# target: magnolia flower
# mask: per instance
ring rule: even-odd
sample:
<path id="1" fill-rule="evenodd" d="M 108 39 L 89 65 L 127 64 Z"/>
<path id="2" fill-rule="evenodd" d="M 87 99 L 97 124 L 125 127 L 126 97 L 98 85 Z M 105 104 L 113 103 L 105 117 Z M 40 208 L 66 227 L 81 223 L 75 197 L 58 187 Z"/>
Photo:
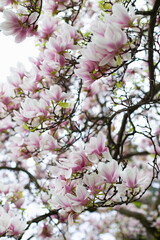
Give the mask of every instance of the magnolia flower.
<path id="1" fill-rule="evenodd" d="M 63 92 L 60 86 L 55 84 L 56 85 L 51 86 L 49 90 L 46 90 L 46 93 L 45 98 L 54 100 L 55 103 L 56 101 L 56 103 L 61 101 L 69 97 L 69 95 L 67 93 Z"/>
<path id="2" fill-rule="evenodd" d="M 77 65 L 78 68 L 74 70 L 75 74 L 79 77 L 83 79 L 83 83 L 84 87 L 87 87 L 91 85 L 95 80 L 101 76 L 101 75 L 98 71 L 98 63 L 93 61 L 87 60 L 86 61 L 83 57 L 80 61 L 80 64 Z"/>
<path id="3" fill-rule="evenodd" d="M 49 224 L 44 223 L 43 227 L 39 236 L 41 239 L 48 238 L 52 237 L 53 233 L 53 226 L 51 225 L 47 225 Z"/>
<path id="4" fill-rule="evenodd" d="M 40 142 L 42 138 L 42 136 L 40 136 L 39 132 L 31 132 L 25 142 L 29 151 L 32 152 L 36 151 L 35 150 L 40 148 Z"/>
<path id="5" fill-rule="evenodd" d="M 4 212 L 0 217 L 0 236 L 4 234 L 8 229 L 11 223 L 11 218 L 8 214 Z"/>
<path id="6" fill-rule="evenodd" d="M 106 151 L 108 154 L 108 160 L 112 158 L 111 157 L 108 149 L 105 145 L 105 141 L 106 141 L 105 135 L 101 132 L 99 132 L 97 136 L 98 137 L 92 137 L 89 142 L 86 146 L 86 151 L 88 155 L 89 153 L 89 157 L 90 161 L 97 162 L 98 162 L 98 160 Z"/>
<path id="7" fill-rule="evenodd" d="M 9 116 L 7 117 L 6 118 L 1 120 L 0 123 L 0 132 L 2 132 L 6 130 L 10 129 L 15 126 L 13 125 L 15 124 L 11 121 L 11 117 Z"/>
<path id="8" fill-rule="evenodd" d="M 134 167 L 128 167 L 122 172 L 121 173 L 122 180 L 124 184 L 127 188 L 132 188 L 130 189 L 147 186 L 148 181 L 145 176 L 142 176 L 139 171 L 137 167 L 136 166 Z"/>
<path id="9" fill-rule="evenodd" d="M 91 192 L 91 193 L 95 194 L 99 193 L 98 192 L 103 190 L 103 186 L 104 182 L 103 177 L 100 176 L 95 173 L 91 173 L 93 174 L 86 174 L 84 175 L 84 179 L 83 179 L 85 184 L 88 186 L 89 186 L 89 188 Z"/>
<path id="10" fill-rule="evenodd" d="M 0 7 L 4 7 L 10 4 L 12 4 L 16 1 L 14 0 L 1 0 L 0 3 Z"/>
<path id="11" fill-rule="evenodd" d="M 107 163 L 101 162 L 98 164 L 98 172 L 103 178 L 106 182 L 111 184 L 116 183 L 120 175 L 121 169 L 119 165 L 118 166 L 118 162 L 112 159 L 111 161 Z"/>
<path id="12" fill-rule="evenodd" d="M 104 36 L 105 37 L 102 37 L 98 35 L 94 36 L 94 39 L 93 39 L 97 46 L 99 47 L 103 57 L 102 57 L 100 61 L 99 66 L 102 66 L 108 63 L 120 50 L 127 42 L 127 37 L 126 33 L 119 28 L 116 24 L 106 25 L 106 30 Z"/>
<path id="13" fill-rule="evenodd" d="M 11 76 L 7 78 L 10 84 L 16 88 L 17 89 L 20 87 L 21 81 L 20 75 L 17 73 L 12 73 L 12 76 Z"/>
<path id="14" fill-rule="evenodd" d="M 71 212 L 72 210 L 72 205 L 70 200 L 67 195 L 67 193 L 65 196 L 58 194 L 55 196 L 55 200 L 56 202 L 58 207 L 63 209 L 67 212 Z M 50 201 L 52 205 L 52 198 Z"/>
<path id="15" fill-rule="evenodd" d="M 60 69 L 60 67 L 59 63 L 54 61 L 50 61 L 44 60 L 41 66 L 40 67 L 41 71 L 41 75 L 44 76 L 46 76 L 47 78 L 54 79 L 57 75 L 58 77 L 58 73 Z"/>
<path id="16" fill-rule="evenodd" d="M 58 23 L 58 19 L 54 18 L 53 17 L 53 20 L 51 16 L 48 16 L 48 14 L 45 14 L 43 18 L 43 20 L 44 21 L 40 22 L 38 30 L 40 37 L 40 38 L 47 39 L 52 36 L 52 35 L 55 31 L 57 29 Z"/>
<path id="17" fill-rule="evenodd" d="M 45 116 L 43 115 L 47 116 L 47 103 L 44 99 L 40 99 L 39 101 L 35 99 L 26 98 L 24 103 L 23 101 L 21 104 L 23 110 L 21 111 L 22 115 L 26 118 L 34 118 L 40 116 Z"/>
<path id="18" fill-rule="evenodd" d="M 14 216 L 16 217 L 11 218 L 11 221 L 9 229 L 9 233 L 12 235 L 18 235 L 24 232 L 26 226 L 26 222 L 22 220 L 20 220 L 18 216 Z"/>
<path id="19" fill-rule="evenodd" d="M 78 213 L 82 212 L 84 208 L 84 206 L 86 206 L 89 200 L 88 199 L 88 198 L 90 194 L 86 189 L 84 186 L 78 185 L 76 188 L 76 196 L 72 194 L 68 193 L 65 195 L 68 197 L 71 202 L 71 206 L 72 210 Z"/>
<path id="20" fill-rule="evenodd" d="M 40 148 L 45 151 L 46 150 L 53 151 L 57 148 L 58 148 L 57 140 L 52 137 L 52 136 L 48 134 L 44 135 L 44 133 L 41 137 L 40 144 Z"/>
<path id="21" fill-rule="evenodd" d="M 23 25 L 17 14 L 10 10 L 4 10 L 3 13 L 4 17 L 6 20 L 6 21 L 0 24 L 0 28 L 6 36 L 7 35 L 16 35 L 15 41 L 18 43 L 22 41 L 26 38 L 27 32 L 27 30 Z"/>
<path id="22" fill-rule="evenodd" d="M 38 18 L 39 14 L 38 12 L 32 12 L 34 13 L 30 13 L 32 14 L 30 15 L 28 20 L 29 24 L 31 24 L 35 23 Z"/>
<path id="23" fill-rule="evenodd" d="M 72 169 L 72 173 L 73 173 L 85 170 L 87 167 L 92 165 L 91 161 L 89 159 L 85 153 L 84 150 L 80 149 L 80 150 L 76 152 L 72 152 L 69 157 L 65 162 L 64 160 L 64 163 L 67 167 Z"/>
<path id="24" fill-rule="evenodd" d="M 50 37 L 50 38 L 46 45 L 47 49 L 49 49 L 57 53 L 63 53 L 65 50 L 70 49 L 74 49 L 78 47 L 74 46 L 74 41 L 69 34 L 65 33 L 66 34 L 59 35 L 55 38 L 56 37 Z"/>
<path id="25" fill-rule="evenodd" d="M 57 166 L 51 166 L 50 169 L 51 174 L 52 174 L 57 177 L 61 177 L 60 176 L 66 179 L 70 179 L 72 173 L 72 169 L 68 168 L 61 164 L 58 164 L 58 162 L 57 162 Z"/>
<path id="26" fill-rule="evenodd" d="M 88 44 L 86 49 L 82 49 L 81 51 L 82 55 L 85 59 L 90 61 L 99 62 L 101 59 L 103 55 L 102 54 L 101 49 L 97 46 L 96 39 L 93 39 L 93 42 L 92 42 Z M 103 36 L 102 39 L 104 40 Z M 99 35 L 98 37 L 100 37 Z"/>
<path id="27" fill-rule="evenodd" d="M 117 3 L 115 3 L 112 8 L 112 11 L 113 13 L 111 17 L 113 22 L 115 22 L 115 23 L 120 25 L 120 27 L 129 27 L 134 20 L 135 19 L 135 15 L 133 9 L 134 8 L 130 8 L 131 17 L 129 14 L 130 13 L 126 11 L 128 10 L 122 5 Z"/>

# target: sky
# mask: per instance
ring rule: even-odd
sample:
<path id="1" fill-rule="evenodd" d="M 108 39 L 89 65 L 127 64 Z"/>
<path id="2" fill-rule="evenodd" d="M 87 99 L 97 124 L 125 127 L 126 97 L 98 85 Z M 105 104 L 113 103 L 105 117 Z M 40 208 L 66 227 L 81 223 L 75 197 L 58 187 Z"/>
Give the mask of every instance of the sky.
<path id="1" fill-rule="evenodd" d="M 16 68 L 18 62 L 24 63 L 23 64 L 26 70 L 28 70 L 31 68 L 31 64 L 29 60 L 29 57 L 31 57 L 35 58 L 38 54 L 38 49 L 39 48 L 35 47 L 35 42 L 34 37 L 28 38 L 23 41 L 24 42 L 19 43 L 15 43 L 14 38 L 13 36 L 5 36 L 1 31 L 0 34 L 0 83 L 3 82 L 7 81 L 7 76 L 11 75 L 10 74 L 10 67 L 12 67 Z M 1 19 L 0 21 L 1 23 Z"/>

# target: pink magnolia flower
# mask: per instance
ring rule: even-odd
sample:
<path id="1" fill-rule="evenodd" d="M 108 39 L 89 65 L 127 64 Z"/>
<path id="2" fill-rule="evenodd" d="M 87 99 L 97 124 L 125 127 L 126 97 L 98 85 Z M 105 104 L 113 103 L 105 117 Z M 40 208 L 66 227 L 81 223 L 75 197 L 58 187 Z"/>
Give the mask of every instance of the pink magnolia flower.
<path id="1" fill-rule="evenodd" d="M 12 67 L 10 68 L 11 72 L 11 76 L 13 74 L 18 74 L 19 75 L 21 79 L 25 76 L 26 72 L 26 70 L 24 66 L 20 61 L 19 63 L 18 61 L 17 66 L 16 68 Z"/>
<path id="2" fill-rule="evenodd" d="M 8 229 L 11 223 L 11 218 L 7 213 L 3 212 L 3 214 L 1 211 L 0 215 L 1 213 L 0 220 L 0 236 L 4 234 L 6 232 L 7 232 Z"/>
<path id="3" fill-rule="evenodd" d="M 31 132 L 25 141 L 26 145 L 27 145 L 27 149 L 31 152 L 34 152 L 35 150 L 40 148 L 40 142 L 42 138 L 42 135 L 41 137 L 38 131 L 36 132 Z"/>
<path id="4" fill-rule="evenodd" d="M 135 15 L 133 9 L 134 8 L 130 8 L 130 9 L 129 13 L 126 8 L 122 5 L 117 3 L 115 3 L 112 8 L 112 13 L 113 13 L 111 17 L 113 22 L 115 22 L 115 23 L 120 25 L 122 27 L 129 27 L 133 22 L 135 18 Z M 131 16 L 129 14 L 130 12 Z"/>
<path id="5" fill-rule="evenodd" d="M 48 38 L 51 37 L 56 30 L 58 26 L 58 20 L 59 19 L 53 18 L 50 16 L 49 16 L 46 14 L 43 19 L 43 20 L 39 26 L 38 31 L 38 32 L 40 36 L 40 38 L 46 39 L 50 39 Z"/>
<path id="6" fill-rule="evenodd" d="M 45 97 L 46 99 L 50 99 L 51 101 L 51 99 L 56 103 L 61 101 L 69 97 L 69 95 L 67 93 L 63 92 L 61 87 L 60 86 L 55 84 L 56 85 L 51 86 L 50 89 L 45 91 L 46 93 Z"/>
<path id="7" fill-rule="evenodd" d="M 99 66 L 103 66 L 107 64 L 120 50 L 127 42 L 127 37 L 126 33 L 119 28 L 116 24 L 106 25 L 106 30 L 104 36 L 105 37 L 102 37 L 98 35 L 94 36 L 94 40 L 93 40 L 99 48 L 99 51 L 102 55 L 103 56 L 100 61 Z"/>
<path id="8" fill-rule="evenodd" d="M 147 178 L 145 177 L 147 176 L 142 176 L 137 167 L 136 166 L 134 167 L 128 167 L 122 172 L 121 173 L 122 180 L 124 184 L 127 188 L 132 188 L 130 189 L 136 188 L 140 188 L 146 186 L 147 186 L 148 182 Z"/>
<path id="9" fill-rule="evenodd" d="M 15 0 L 1 0 L 0 3 L 0 8 L 3 7 L 7 6 L 7 5 L 15 3 Z"/>
<path id="10" fill-rule="evenodd" d="M 67 212 L 71 212 L 72 210 L 72 205 L 70 200 L 67 195 L 67 194 L 63 196 L 64 195 L 58 194 L 55 196 L 55 200 L 57 204 L 57 208 L 59 208 L 59 207 L 63 209 Z M 53 199 L 52 198 L 49 202 L 52 204 Z"/>
<path id="11" fill-rule="evenodd" d="M 106 163 L 102 162 L 101 161 L 98 165 L 98 172 L 103 178 L 106 182 L 111 184 L 116 183 L 120 175 L 121 171 L 121 169 L 119 165 L 118 166 L 118 162 L 113 159 L 111 161 Z"/>
<path id="12" fill-rule="evenodd" d="M 9 192 L 10 188 L 11 187 L 7 184 L 3 184 L 1 181 L 0 184 L 0 193 L 3 194 L 1 193 L 7 194 Z"/>
<path id="13" fill-rule="evenodd" d="M 67 5 L 68 0 L 57 0 L 59 1 L 53 0 L 47 0 L 45 4 L 45 9 L 48 11 L 52 11 L 50 12 L 55 13 L 57 9 L 60 10 L 62 10 L 66 8 L 65 5 L 66 3 Z"/>
<path id="14" fill-rule="evenodd" d="M 65 166 L 66 165 L 60 164 L 57 162 L 57 166 L 51 166 L 50 169 L 51 174 L 53 174 L 53 176 L 60 177 L 63 179 L 70 179 L 72 173 L 72 169 Z"/>
<path id="15" fill-rule="evenodd" d="M 5 204 L 4 208 L 2 207 L 0 207 L 0 236 L 1 236 L 6 233 L 8 235 L 17 235 L 21 234 L 24 230 L 26 226 L 26 222 L 22 220 L 18 217 L 14 211 L 11 211 L 8 204 Z"/>
<path id="16" fill-rule="evenodd" d="M 93 38 L 93 42 L 92 42 L 88 44 L 86 49 L 82 49 L 81 51 L 82 55 L 85 59 L 90 61 L 99 62 L 101 60 L 103 52 L 101 52 L 101 50 L 97 45 L 96 39 Z M 98 38 L 101 36 L 97 35 L 97 39 Z M 104 42 L 104 37 L 102 37 L 102 38 Z"/>
<path id="17" fill-rule="evenodd" d="M 75 195 L 68 193 L 65 195 L 70 199 L 71 203 L 71 206 L 72 210 L 78 213 L 82 212 L 84 208 L 87 204 L 89 200 L 88 198 L 90 194 L 86 189 L 84 186 L 78 185 L 76 188 L 76 195 Z"/>
<path id="18" fill-rule="evenodd" d="M 105 152 L 108 154 L 108 160 L 111 159 L 111 158 L 108 147 L 105 146 L 105 142 L 106 140 L 105 135 L 101 132 L 99 132 L 97 136 L 98 137 L 92 137 L 89 142 L 86 146 L 86 151 L 88 155 L 89 153 L 89 157 L 90 161 L 95 161 L 97 162 L 100 157 L 102 157 Z"/>
<path id="19" fill-rule="evenodd" d="M 38 108 L 36 107 L 37 103 L 37 100 L 35 99 L 26 98 L 24 103 L 23 101 L 21 104 L 22 109 L 21 112 L 21 113 L 24 118 L 32 118 L 36 117 L 36 116 L 38 113 Z"/>
<path id="20" fill-rule="evenodd" d="M 25 73 L 25 75 L 22 79 L 22 81 L 20 85 L 20 89 L 21 87 L 22 89 L 25 93 L 31 92 L 29 93 L 35 94 L 41 87 L 41 83 L 40 85 L 42 78 L 42 77 L 39 72 L 39 69 L 34 65 L 31 70 L 30 72 Z"/>
<path id="21" fill-rule="evenodd" d="M 55 78 L 59 75 L 60 65 L 58 62 L 52 61 L 44 60 L 41 66 L 40 67 L 41 71 L 41 75 L 47 77 L 45 78 L 53 79 L 57 79 Z"/>
<path id="22" fill-rule="evenodd" d="M 80 149 L 82 150 L 80 150 L 76 152 L 72 152 L 68 158 L 66 162 L 64 160 L 64 164 L 68 167 L 72 169 L 72 173 L 79 172 L 85 170 L 87 167 L 92 165 L 92 163 L 87 156 L 84 151 L 84 150 Z"/>
<path id="23" fill-rule="evenodd" d="M 84 179 L 83 179 L 85 184 L 88 186 L 89 186 L 89 188 L 92 194 L 96 194 L 101 191 L 103 190 L 104 179 L 100 176 L 95 173 L 91 173 L 93 174 L 86 174 L 84 175 Z"/>
<path id="24" fill-rule="evenodd" d="M 28 120 L 28 118 L 24 117 L 22 114 L 22 109 L 20 109 L 20 112 L 14 110 L 13 112 L 14 114 L 13 120 L 14 119 L 18 125 L 23 125 L 24 122 L 25 124 Z"/>
<path id="25" fill-rule="evenodd" d="M 74 46 L 74 42 L 70 35 L 66 33 L 65 34 L 59 35 L 55 38 L 56 37 L 51 37 L 47 43 L 46 46 L 48 49 L 52 50 L 57 53 L 59 53 L 59 54 L 64 52 L 65 50 L 70 49 L 75 49 L 76 46 Z"/>
<path id="26" fill-rule="evenodd" d="M 70 37 L 72 40 L 73 38 L 75 42 L 79 37 L 77 33 L 77 31 L 75 27 L 70 25 L 71 24 L 63 23 L 62 28 L 62 33 L 63 31 L 66 35 L 66 33 L 71 36 Z"/>
<path id="27" fill-rule="evenodd" d="M 83 58 L 83 60 L 82 58 L 79 65 L 77 65 L 78 68 L 74 70 L 75 74 L 79 77 L 82 78 L 84 85 L 84 87 L 88 87 L 89 86 L 97 79 L 101 76 L 101 73 L 99 71 L 99 67 L 98 62 L 88 60 L 87 58 L 87 60 Z"/>
<path id="28" fill-rule="evenodd" d="M 49 0 L 45 2 L 45 5 L 44 7 L 48 13 L 50 10 L 53 14 L 54 13 L 58 6 L 58 2 L 51 0 Z"/>
<path id="29" fill-rule="evenodd" d="M 39 101 L 35 99 L 26 98 L 24 103 L 23 101 L 21 104 L 22 109 L 21 114 L 22 112 L 23 117 L 28 118 L 33 118 L 41 116 L 47 116 L 48 113 L 47 108 L 47 103 L 44 99 L 40 99 Z"/>
<path id="30" fill-rule="evenodd" d="M 55 149 L 58 148 L 57 140 L 52 137 L 51 135 L 47 134 L 43 135 L 45 134 L 41 135 L 40 144 L 40 148 L 45 151 L 45 150 L 54 152 Z"/>
<path id="31" fill-rule="evenodd" d="M 24 232 L 26 226 L 26 222 L 22 220 L 20 220 L 18 216 L 14 216 L 16 217 L 11 218 L 11 222 L 9 228 L 9 233 L 12 235 L 18 235 Z"/>
<path id="32" fill-rule="evenodd" d="M 13 88 L 19 89 L 20 85 L 22 81 L 19 74 L 17 73 L 13 73 L 11 77 L 10 75 L 8 78 L 9 83 L 13 86 L 15 87 Z"/>
<path id="33" fill-rule="evenodd" d="M 44 223 L 42 230 L 39 236 L 42 240 L 43 239 L 47 238 L 47 239 L 53 236 L 53 226 L 51 225 L 47 225 L 49 224 Z"/>
<path id="34" fill-rule="evenodd" d="M 21 208 L 25 200 L 25 199 L 26 198 L 22 197 L 18 199 L 14 202 L 14 203 L 17 208 Z"/>
<path id="35" fill-rule="evenodd" d="M 5 20 L 6 20 L 5 22 L 1 23 L 0 28 L 6 36 L 7 35 L 15 35 L 15 41 L 18 43 L 22 41 L 26 38 L 27 34 L 27 28 L 24 27 L 22 22 L 20 18 L 19 18 L 17 14 L 10 10 L 4 10 L 3 12 Z"/>
<path id="36" fill-rule="evenodd" d="M 10 129 L 16 125 L 12 122 L 14 121 L 11 121 L 11 117 L 9 116 L 7 117 L 6 118 L 1 120 L 0 123 L 0 132 L 2 132 Z"/>

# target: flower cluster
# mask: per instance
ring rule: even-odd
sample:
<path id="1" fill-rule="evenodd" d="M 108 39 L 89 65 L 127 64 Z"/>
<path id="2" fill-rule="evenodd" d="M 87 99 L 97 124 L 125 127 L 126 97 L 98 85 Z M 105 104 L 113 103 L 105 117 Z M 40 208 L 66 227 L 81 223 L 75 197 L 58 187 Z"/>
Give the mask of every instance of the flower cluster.
<path id="1" fill-rule="evenodd" d="M 26 70 L 22 64 L 18 64 L 17 68 L 11 68 L 11 74 L 8 78 L 8 87 L 0 85 L 0 178 L 0 236 L 14 237 L 19 239 L 27 237 L 24 232 L 32 228 L 32 224 L 38 223 L 38 231 L 33 229 L 33 235 L 27 238 L 48 239 L 72 239 L 71 234 L 67 232 L 71 225 L 86 212 L 105 211 L 112 208 L 118 212 L 136 216 L 126 206 L 125 210 L 119 206 L 132 203 L 132 210 L 141 206 L 140 200 L 158 174 L 159 166 L 157 162 L 159 151 L 159 127 L 157 123 L 159 119 L 159 79 L 152 82 L 149 78 L 158 76 L 158 72 L 154 73 L 153 62 L 157 69 L 159 62 L 159 54 L 158 34 L 154 35 L 155 39 L 150 36 L 152 31 L 147 36 L 148 22 L 148 17 L 141 18 L 133 12 L 138 10 L 136 3 L 131 7 L 131 1 L 100 1 L 100 2 L 76 0 L 33 0 L 3 0 L 0 4 L 0 8 L 3 13 L 4 21 L 0 25 L 0 29 L 7 35 L 13 35 L 17 43 L 22 41 L 27 37 L 34 35 L 37 40 L 36 44 L 40 54 L 34 59 L 30 59 L 32 65 L 30 71 Z M 151 220 L 155 223 L 151 225 L 143 210 L 138 210 L 138 218 L 143 220 L 158 237 L 159 223 L 159 214 L 158 209 Z M 95 222 L 92 232 L 106 232 L 102 226 Z M 155 15 L 158 4 L 156 0 L 154 11 L 146 9 L 151 18 Z M 154 200 L 154 210 L 158 208 L 159 200 Z M 144 58 L 138 55 L 144 52 L 150 51 Z M 86 237 L 95 239 L 92 233 L 88 232 Z M 107 229 L 110 224 L 102 217 Z M 155 29 L 159 25 L 155 21 L 155 26 L 149 25 Z M 133 66 L 135 60 L 140 61 Z M 142 232 L 138 230 L 134 236 Z M 122 232 L 127 229 L 122 226 Z M 150 167 L 146 164 L 150 160 Z"/>
<path id="2" fill-rule="evenodd" d="M 25 6 L 27 6 L 22 4 L 19 10 L 19 14 L 15 13 L 14 11 L 9 9 L 5 9 L 3 12 L 3 16 L 5 20 L 4 22 L 0 24 L 0 28 L 6 36 L 7 35 L 11 35 L 15 36 L 15 41 L 18 43 L 24 40 L 26 37 L 31 36 L 35 34 L 36 26 L 36 22 L 39 16 L 39 4 L 37 0 L 37 7 L 35 4 L 33 9 L 32 3 L 28 3 L 27 9 Z M 6 5 L 13 4 L 18 5 L 18 2 L 14 0 L 11 0 L 7 1 L 2 1 L 1 0 L 0 7 L 8 6 Z M 31 11 L 29 10 L 32 6 L 33 10 Z"/>
<path id="3" fill-rule="evenodd" d="M 0 236 L 6 235 L 7 233 L 7 236 L 16 236 L 22 234 L 24 231 L 26 226 L 26 222 L 24 220 L 20 219 L 14 211 L 10 210 L 8 204 L 4 204 L 6 205 L 4 207 L 0 207 Z"/>
<path id="4" fill-rule="evenodd" d="M 80 59 L 80 63 L 75 71 L 76 75 L 82 78 L 84 82 L 84 86 L 86 87 L 90 86 L 93 82 L 103 76 L 103 74 L 110 70 L 110 66 L 114 68 L 121 65 L 125 61 L 130 60 L 131 56 L 131 49 L 134 48 L 134 44 L 131 44 L 127 36 L 126 30 L 129 28 L 134 26 L 133 22 L 134 22 L 135 18 L 134 13 L 131 17 L 126 9 L 121 4 L 115 3 L 112 8 L 112 15 L 105 14 L 103 17 L 103 20 L 97 18 L 94 22 L 91 28 L 93 35 L 92 42 L 88 43 L 86 49 L 81 50 L 82 58 Z"/>
<path id="5" fill-rule="evenodd" d="M 140 196 L 149 183 L 150 179 L 148 177 L 144 177 L 139 171 L 137 167 L 132 168 L 128 166 L 123 170 L 122 166 L 115 160 L 111 156 L 108 149 L 105 145 L 105 137 L 103 133 L 99 131 L 98 138 L 92 137 L 84 150 L 82 149 L 70 153 L 67 158 L 60 159 L 51 167 L 50 172 L 51 176 L 56 176 L 54 187 L 50 187 L 49 195 L 52 196 L 49 202 L 52 208 L 63 209 L 63 214 L 68 216 L 70 221 L 73 216 L 82 212 L 87 207 L 98 206 L 100 200 L 104 202 L 105 206 L 114 204 L 119 201 L 121 197 L 128 201 L 133 198 Z M 81 175 L 83 179 L 79 179 Z"/>

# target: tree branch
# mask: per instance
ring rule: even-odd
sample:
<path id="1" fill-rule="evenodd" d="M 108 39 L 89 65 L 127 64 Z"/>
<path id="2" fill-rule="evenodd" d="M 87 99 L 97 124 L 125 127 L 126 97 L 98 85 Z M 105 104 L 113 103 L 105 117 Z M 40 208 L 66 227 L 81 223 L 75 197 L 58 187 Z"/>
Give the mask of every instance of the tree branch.
<path id="1" fill-rule="evenodd" d="M 145 218 L 144 214 L 137 212 L 134 211 L 134 212 L 125 208 L 119 208 L 121 209 L 117 210 L 120 214 L 125 215 L 125 216 L 134 218 L 140 221 L 141 224 L 146 228 L 147 232 L 149 232 L 152 236 L 157 237 L 160 237 L 160 234 L 155 227 L 152 227 L 152 223 L 146 219 L 146 216 Z M 158 239 L 160 238 L 156 238 Z"/>
<path id="2" fill-rule="evenodd" d="M 28 229 L 31 224 L 34 223 L 38 223 L 43 220 L 47 218 L 48 217 L 52 216 L 53 215 L 58 215 L 58 212 L 60 209 L 56 210 L 53 210 L 49 211 L 49 213 L 44 214 L 37 217 L 27 222 L 28 225 L 30 225 L 26 228 Z"/>
<path id="3" fill-rule="evenodd" d="M 148 35 L 148 49 L 149 47 L 148 53 L 148 57 L 149 71 L 150 87 L 150 94 L 151 100 L 153 97 L 154 90 L 155 84 L 155 75 L 154 58 L 154 52 L 153 48 L 154 42 L 154 30 L 156 22 L 157 13 L 160 5 L 160 1 L 158 0 L 156 0 L 154 4 L 153 9 L 151 13 L 149 26 Z"/>
<path id="4" fill-rule="evenodd" d="M 141 151 L 143 152 L 131 152 L 123 156 L 123 159 L 129 158 L 133 156 L 138 156 L 149 155 L 150 153 L 146 151 Z"/>
<path id="5" fill-rule="evenodd" d="M 36 187 L 39 189 L 41 189 L 41 187 L 37 181 L 37 179 L 29 172 L 25 169 L 20 167 L 13 167 L 15 168 L 11 167 L 5 166 L 0 166 L 0 170 L 5 170 L 3 169 L 11 171 L 17 171 L 17 172 L 21 171 L 27 174 L 31 181 L 35 183 Z"/>

